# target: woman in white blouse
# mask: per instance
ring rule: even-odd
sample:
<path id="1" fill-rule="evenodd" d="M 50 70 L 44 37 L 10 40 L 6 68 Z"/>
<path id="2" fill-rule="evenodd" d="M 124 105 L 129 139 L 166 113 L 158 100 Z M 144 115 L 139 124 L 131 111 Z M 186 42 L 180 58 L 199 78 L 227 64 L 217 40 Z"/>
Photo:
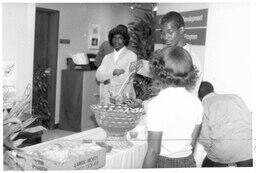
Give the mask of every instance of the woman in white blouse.
<path id="1" fill-rule="evenodd" d="M 148 150 L 143 164 L 143 168 L 163 168 L 186 167 L 196 167 L 196 163 L 193 155 L 195 144 L 195 140 L 197 139 L 201 125 L 203 110 L 200 100 L 194 95 L 191 92 L 195 86 L 197 78 L 197 70 L 194 68 L 190 54 L 184 49 L 178 46 L 168 47 L 161 50 L 157 55 L 150 63 L 150 70 L 153 78 L 161 82 L 162 89 L 157 96 L 150 100 L 147 106 L 147 115 L 146 119 L 148 132 Z"/>
<path id="2" fill-rule="evenodd" d="M 123 25 L 119 25 L 111 30 L 110 31 L 108 37 L 110 45 L 115 49 L 112 53 L 106 55 L 103 59 L 102 63 L 99 67 L 96 72 L 96 79 L 101 82 L 100 87 L 100 99 L 101 103 L 106 104 L 110 103 L 110 93 L 116 96 L 122 85 L 128 76 L 129 72 L 130 63 L 137 60 L 137 55 L 133 52 L 127 48 L 129 41 L 130 37 L 129 36 L 127 27 Z M 135 98 L 135 92 L 133 86 L 132 80 L 126 87 L 123 92 L 126 96 L 127 94 L 131 97 Z"/>

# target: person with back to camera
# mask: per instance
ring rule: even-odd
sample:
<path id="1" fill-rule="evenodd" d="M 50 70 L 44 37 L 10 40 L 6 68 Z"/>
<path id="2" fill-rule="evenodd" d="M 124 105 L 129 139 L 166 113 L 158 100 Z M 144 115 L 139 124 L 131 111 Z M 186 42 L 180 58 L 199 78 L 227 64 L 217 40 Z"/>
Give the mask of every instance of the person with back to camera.
<path id="1" fill-rule="evenodd" d="M 225 167 L 229 166 L 246 167 L 253 167 L 252 152 L 252 118 L 251 113 L 248 108 L 244 102 L 239 96 L 232 94 L 217 94 L 214 92 L 214 88 L 210 82 L 203 81 L 200 86 L 198 95 L 202 102 L 204 109 L 204 113 L 202 127 L 199 139 L 199 143 L 203 145 L 207 154 L 203 162 L 202 167 Z"/>
<path id="2" fill-rule="evenodd" d="M 162 88 L 158 95 L 148 102 L 146 111 L 147 115 L 146 119 L 148 132 L 148 149 L 143 164 L 143 168 L 164 168 L 187 167 L 196 167 L 196 163 L 193 154 L 195 142 L 199 133 L 201 125 L 203 110 L 200 100 L 190 92 L 194 89 L 198 77 L 196 68 L 193 65 L 190 54 L 186 50 L 179 46 L 174 46 L 172 47 L 167 47 L 159 51 L 150 63 L 150 71 L 152 78 L 160 81 Z"/>
<path id="3" fill-rule="evenodd" d="M 194 52 L 192 50 L 192 46 L 186 42 L 184 35 L 185 35 L 185 26 L 183 17 L 179 13 L 174 11 L 170 11 L 163 16 L 160 21 L 161 31 L 161 38 L 166 45 L 171 47 L 175 46 L 179 46 L 182 47 L 190 53 L 192 59 L 193 65 L 197 67 L 198 73 L 198 79 L 194 88 L 191 92 L 197 96 L 198 90 L 203 77 L 203 73 L 201 65 L 198 58 Z"/>
<path id="4" fill-rule="evenodd" d="M 137 61 L 137 55 L 126 47 L 129 43 L 130 38 L 128 34 L 128 28 L 124 29 L 123 25 L 121 26 L 119 25 L 111 30 L 110 31 L 108 37 L 110 45 L 115 49 L 112 53 L 108 54 L 104 57 L 102 62 L 96 72 L 96 78 L 100 83 L 100 95 L 101 103 L 107 104 L 110 103 L 110 96 L 111 96 L 110 92 L 112 92 L 113 96 L 116 96 L 119 90 L 129 74 L 129 69 L 131 62 Z M 135 92 L 133 86 L 133 82 L 130 82 L 126 87 L 123 92 L 124 95 L 128 94 L 130 97 L 135 98 Z"/>

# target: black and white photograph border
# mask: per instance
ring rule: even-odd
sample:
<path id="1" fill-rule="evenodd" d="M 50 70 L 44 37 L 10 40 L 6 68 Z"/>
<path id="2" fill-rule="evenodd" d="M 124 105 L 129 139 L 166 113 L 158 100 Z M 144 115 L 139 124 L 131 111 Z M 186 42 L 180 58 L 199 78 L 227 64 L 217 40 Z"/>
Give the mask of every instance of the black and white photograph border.
<path id="1" fill-rule="evenodd" d="M 169 171 L 180 172 L 207 172 L 226 171 L 239 172 L 243 171 L 250 172 L 254 172 L 256 167 L 256 117 L 255 113 L 256 109 L 256 59 L 256 48 L 256 28 L 255 24 L 256 18 L 256 4 L 254 0 L 243 1 L 235 0 L 223 1 L 225 0 L 211 0 L 207 1 L 191 0 L 178 1 L 172 0 L 144 1 L 132 1 L 135 3 L 130 3 L 129 12 L 131 16 L 135 15 L 138 11 L 141 12 L 140 6 L 135 4 L 144 3 L 157 3 L 161 4 L 174 3 L 172 9 L 177 6 L 178 12 L 182 12 L 203 9 L 205 4 L 210 3 L 214 4 L 214 8 L 220 10 L 214 15 L 208 8 L 208 20 L 214 16 L 220 21 L 227 21 L 228 10 L 225 13 L 225 7 L 236 4 L 241 5 L 241 11 L 245 12 L 246 19 L 242 16 L 238 17 L 239 9 L 238 13 L 234 13 L 235 18 L 230 18 L 232 26 L 228 26 L 223 23 L 225 27 L 221 29 L 217 27 L 212 28 L 208 27 L 214 23 L 207 23 L 207 26 L 199 27 L 199 29 L 206 28 L 206 37 L 208 37 L 203 48 L 197 45 L 193 47 L 196 53 L 198 53 L 200 61 L 203 62 L 206 76 L 204 79 L 212 82 L 219 93 L 237 93 L 242 97 L 252 113 L 252 118 L 253 136 L 252 140 L 253 146 L 252 150 L 254 168 L 224 168 L 218 169 L 212 168 L 192 169 L 194 168 L 184 169 L 155 169 L 117 170 L 113 169 L 109 170 L 96 170 L 102 172 L 114 171 L 123 172 L 155 172 L 165 172 Z M 35 7 L 45 8 L 49 8 L 53 10 L 57 10 L 56 3 L 71 3 L 71 1 L 54 1 L 52 8 L 48 5 L 53 1 L 15 1 L 15 2 L 2 0 L 1 19 L 3 23 L 1 27 L 1 52 L 3 56 L 0 61 L 0 64 L 8 60 L 15 61 L 17 64 L 16 88 L 17 96 L 21 99 L 28 83 L 33 84 L 33 76 L 29 76 L 33 71 L 27 67 L 33 65 L 33 44 L 34 38 L 28 33 L 34 33 L 32 23 L 25 23 L 33 19 Z M 54 98 L 59 105 L 54 105 L 54 112 L 59 115 L 50 121 L 56 123 L 48 124 L 49 128 L 58 129 L 60 121 L 60 114 L 61 110 L 60 106 L 62 92 L 61 90 L 62 78 L 65 74 L 64 62 L 67 55 L 63 52 L 57 52 L 58 59 L 56 59 L 55 66 L 56 93 Z M 100 48 L 89 50 L 88 37 L 85 33 L 81 33 L 81 38 L 72 39 L 74 35 L 80 32 L 78 28 L 72 37 L 59 28 L 58 33 L 60 39 L 71 39 L 71 44 L 60 44 L 56 50 L 70 49 L 71 48 L 75 51 L 82 51 L 96 55 Z M 16 3 L 27 3 L 33 5 L 27 5 L 28 12 L 23 16 L 18 20 L 26 22 L 13 24 L 6 22 L 5 17 L 15 20 L 18 14 L 12 13 L 16 7 L 9 11 L 4 8 Z M 111 0 L 107 1 L 102 0 L 100 1 L 81 0 L 72 2 L 71 6 L 78 2 L 82 7 L 84 3 L 114 3 L 127 3 L 127 2 Z M 119 24 L 116 20 L 105 28 L 101 25 L 99 32 L 101 38 L 106 38 L 105 33 L 113 27 Z M 72 135 L 78 132 L 71 132 L 61 131 L 61 137 Z M 220 57 L 228 56 L 236 58 L 229 58 L 227 60 L 215 59 L 212 57 L 217 55 Z M 222 61 L 228 66 L 226 67 L 221 66 L 213 67 L 210 64 L 216 65 Z M 15 27 L 20 31 L 15 34 L 13 27 L 6 30 L 6 26 L 11 26 Z M 199 8 L 194 9 L 189 7 L 192 4 L 199 4 Z M 162 6 L 163 12 L 161 15 L 168 11 L 167 6 Z M 3 106 L 3 94 L 0 94 L 0 105 Z M 53 130 L 52 137 L 59 133 L 58 130 Z M 160 49 L 164 46 L 158 43 L 155 47 Z M 244 52 L 233 53 L 240 48 L 243 51 L 249 50 Z M 74 48 L 72 44 L 79 41 L 79 45 Z M 184 10 L 179 7 L 180 2 L 184 4 Z M 17 35 L 21 31 L 26 31 L 24 35 Z M 215 78 L 224 72 L 221 79 Z M 51 137 L 43 140 L 49 141 L 55 138 Z M 105 40 L 99 40 L 98 45 L 99 46 Z M 240 64 L 249 67 L 241 69 Z M 229 77 L 230 71 L 233 72 L 231 79 Z M 9 32 L 14 34 L 7 38 Z M 123 24 L 128 24 L 128 20 L 125 20 Z M 222 24 L 216 20 L 214 24 Z M 241 25 L 247 27 L 247 29 L 242 29 Z M 39 76 L 40 80 L 44 80 L 43 76 Z M 82 131 L 82 127 L 74 130 Z M 83 23 L 81 30 L 86 28 Z M 29 57 L 26 59 L 20 60 L 22 57 Z M 222 31 L 229 36 L 222 35 Z M 60 56 L 64 56 L 63 63 Z M 240 60 L 234 59 L 241 56 Z M 250 11 L 242 11 L 247 8 Z M 216 6 L 223 4 L 220 8 Z M 68 11 L 66 18 L 70 15 Z M 233 51 L 229 54 L 227 50 Z M 188 29 L 195 29 L 194 26 Z M 3 122 L 3 115 L 0 120 Z M 28 18 L 24 21 L 24 16 Z M 213 40 L 218 38 L 218 42 Z M 217 72 L 212 73 L 213 69 Z M 91 127 L 95 126 L 92 122 Z M 67 84 L 71 82 L 66 80 Z M 241 37 L 244 33 L 245 37 Z M 205 57 L 209 57 L 206 61 Z M 19 9 L 17 6 L 17 13 Z M 87 78 L 85 75 L 84 80 Z M 40 4 L 39 6 L 34 4 Z M 202 9 L 200 6 L 202 3 Z"/>

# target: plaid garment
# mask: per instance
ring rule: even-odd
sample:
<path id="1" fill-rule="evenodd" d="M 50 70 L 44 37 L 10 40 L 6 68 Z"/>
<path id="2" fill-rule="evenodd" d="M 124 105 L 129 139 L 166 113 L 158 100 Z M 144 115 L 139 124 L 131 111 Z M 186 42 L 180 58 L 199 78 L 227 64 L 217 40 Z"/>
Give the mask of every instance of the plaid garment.
<path id="1" fill-rule="evenodd" d="M 191 167 L 196 167 L 196 163 L 194 158 L 193 155 L 187 156 L 189 157 L 175 158 L 170 158 L 163 156 L 159 155 L 157 161 L 157 168 L 174 168 Z"/>

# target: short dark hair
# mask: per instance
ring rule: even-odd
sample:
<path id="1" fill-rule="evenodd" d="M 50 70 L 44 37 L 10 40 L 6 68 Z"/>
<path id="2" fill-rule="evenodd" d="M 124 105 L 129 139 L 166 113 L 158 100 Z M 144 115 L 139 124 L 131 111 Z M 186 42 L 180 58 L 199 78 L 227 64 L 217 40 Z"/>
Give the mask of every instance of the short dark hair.
<path id="1" fill-rule="evenodd" d="M 153 78 L 161 82 L 161 84 L 165 87 L 173 86 L 174 87 L 184 87 L 188 90 L 192 90 L 195 86 L 195 85 L 198 78 L 197 72 L 199 72 L 193 64 L 192 59 L 190 55 L 186 50 L 179 46 L 174 46 L 176 47 L 167 47 L 155 53 L 153 57 L 152 61 L 150 61 L 150 72 Z"/>
<path id="2" fill-rule="evenodd" d="M 214 92 L 214 88 L 212 84 L 210 82 L 206 81 L 202 81 L 200 85 L 199 91 L 198 92 L 198 96 L 201 101 L 206 95 L 208 95 L 210 93 Z"/>
<path id="3" fill-rule="evenodd" d="M 124 45 L 127 46 L 128 46 L 130 38 L 129 34 L 128 33 L 128 28 L 124 25 L 119 25 L 109 31 L 108 38 L 110 45 L 113 46 L 113 44 L 112 40 L 114 36 L 119 34 L 122 35 L 122 36 L 124 40 Z"/>
<path id="4" fill-rule="evenodd" d="M 162 25 L 169 22 L 173 21 L 174 23 L 178 30 L 181 26 L 182 28 L 185 24 L 184 25 L 184 20 L 180 13 L 173 11 L 171 11 L 167 13 L 161 18 L 160 24 Z"/>
<path id="5" fill-rule="evenodd" d="M 122 24 L 120 24 L 116 26 L 118 28 L 122 30 L 123 30 L 128 33 L 128 27 Z"/>

